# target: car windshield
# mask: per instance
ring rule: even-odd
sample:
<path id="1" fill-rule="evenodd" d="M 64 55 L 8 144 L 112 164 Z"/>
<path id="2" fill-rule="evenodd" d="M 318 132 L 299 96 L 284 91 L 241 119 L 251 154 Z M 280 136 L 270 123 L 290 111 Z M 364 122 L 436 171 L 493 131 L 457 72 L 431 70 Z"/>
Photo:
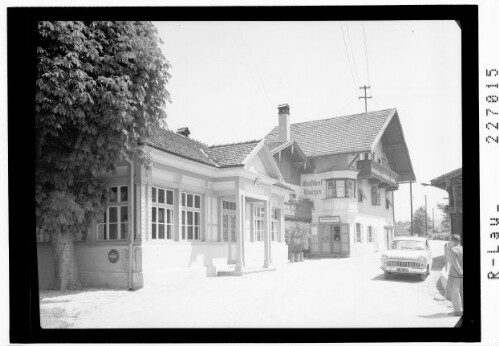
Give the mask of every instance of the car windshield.
<path id="1" fill-rule="evenodd" d="M 399 250 L 423 250 L 425 249 L 425 245 L 424 241 L 408 240 L 394 240 L 392 245 L 392 249 Z"/>

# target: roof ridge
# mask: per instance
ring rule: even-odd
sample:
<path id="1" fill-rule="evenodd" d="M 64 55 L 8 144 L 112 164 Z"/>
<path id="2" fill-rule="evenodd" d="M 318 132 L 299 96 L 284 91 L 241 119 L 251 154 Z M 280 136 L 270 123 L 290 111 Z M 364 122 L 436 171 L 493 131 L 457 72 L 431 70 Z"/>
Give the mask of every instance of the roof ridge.
<path id="1" fill-rule="evenodd" d="M 386 111 L 392 111 L 396 109 L 397 108 L 388 108 L 386 109 L 381 110 L 366 112 L 358 113 L 354 114 L 344 115 L 326 118 L 320 119 L 312 120 L 301 122 L 295 123 L 291 123 L 291 125 L 297 125 L 314 122 L 323 121 L 334 119 L 350 117 L 362 115 L 364 114 L 375 113 Z M 274 129 L 276 127 L 275 125 Z"/>
<path id="2" fill-rule="evenodd" d="M 253 143 L 257 143 L 261 141 L 261 139 L 256 139 L 252 140 L 244 141 L 240 142 L 236 142 L 220 144 L 212 145 L 207 147 L 207 149 L 221 147 L 229 146 L 234 145 L 248 144 Z"/>
<path id="3" fill-rule="evenodd" d="M 166 129 L 160 126 L 156 126 L 156 130 L 157 129 L 169 132 L 173 134 L 194 142 L 198 143 L 206 147 L 210 147 L 209 146 L 208 144 L 196 139 L 182 135 L 168 128 Z"/>

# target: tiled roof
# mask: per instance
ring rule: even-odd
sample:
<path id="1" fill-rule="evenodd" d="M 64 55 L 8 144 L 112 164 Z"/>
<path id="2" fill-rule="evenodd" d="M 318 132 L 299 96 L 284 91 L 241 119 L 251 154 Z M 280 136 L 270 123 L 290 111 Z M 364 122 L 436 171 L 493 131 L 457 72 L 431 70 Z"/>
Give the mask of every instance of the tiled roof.
<path id="1" fill-rule="evenodd" d="M 178 156 L 205 164 L 212 166 L 217 166 L 208 156 L 203 150 L 208 147 L 206 144 L 200 142 L 168 130 L 157 127 L 153 129 L 150 136 L 145 142 L 154 147 Z"/>
<path id="2" fill-rule="evenodd" d="M 246 158 L 251 152 L 259 143 L 259 140 L 257 140 L 244 142 L 210 146 L 204 149 L 204 152 L 214 161 L 221 167 L 229 167 L 241 165 Z"/>
<path id="3" fill-rule="evenodd" d="M 251 152 L 260 141 L 259 140 L 237 143 L 209 146 L 208 145 L 172 131 L 157 127 L 153 129 L 149 138 L 145 141 L 148 145 L 169 153 L 191 160 L 216 167 L 229 167 L 242 165 L 244 160 Z"/>
<path id="4" fill-rule="evenodd" d="M 374 141 L 387 121 L 395 113 L 395 109 L 384 110 L 371 112 L 325 119 L 293 124 L 290 125 L 291 135 L 291 139 L 296 141 L 307 157 L 321 156 L 326 155 L 350 152 L 354 152 L 369 151 Z M 279 142 L 279 128 L 277 125 L 265 138 L 269 146 L 274 145 L 277 147 L 284 142 Z"/>

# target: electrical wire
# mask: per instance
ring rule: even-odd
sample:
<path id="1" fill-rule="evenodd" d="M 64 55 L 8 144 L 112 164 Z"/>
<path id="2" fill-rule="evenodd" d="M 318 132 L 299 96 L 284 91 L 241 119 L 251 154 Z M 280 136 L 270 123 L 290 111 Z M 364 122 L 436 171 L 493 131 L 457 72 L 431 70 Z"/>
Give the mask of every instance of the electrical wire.
<path id="1" fill-rule="evenodd" d="M 341 22 L 339 22 L 339 24 L 342 34 L 342 36 L 345 48 L 345 51 L 347 55 L 348 64 L 350 73 L 352 78 L 354 88 L 356 97 L 358 97 L 358 89 L 359 91 L 358 85 L 355 80 L 353 70 L 351 63 L 347 45 L 343 28 Z"/>
<path id="2" fill-rule="evenodd" d="M 355 76 L 356 78 L 358 88 L 360 85 L 358 77 L 356 65 L 355 61 L 354 52 L 352 48 L 350 36 L 348 27 L 348 23 L 345 23 L 346 26 L 347 36 L 349 43 L 350 49 L 352 56 L 352 58 L 354 69 Z"/>
<path id="3" fill-rule="evenodd" d="M 364 39 L 364 51 L 366 64 L 366 68 L 368 85 L 370 85 L 370 77 L 369 68 L 368 57 L 367 42 L 365 28 L 365 24 L 366 23 L 362 22 L 363 35 Z"/>

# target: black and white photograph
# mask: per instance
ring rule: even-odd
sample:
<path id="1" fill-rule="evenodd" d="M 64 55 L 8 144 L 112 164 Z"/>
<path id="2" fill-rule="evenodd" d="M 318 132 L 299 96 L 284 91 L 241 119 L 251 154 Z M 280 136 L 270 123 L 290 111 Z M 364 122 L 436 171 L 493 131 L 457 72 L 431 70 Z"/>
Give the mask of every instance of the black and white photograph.
<path id="1" fill-rule="evenodd" d="M 33 86 L 27 89 L 32 130 L 32 186 L 25 197 L 34 198 L 25 238 L 30 244 L 30 292 L 38 300 L 33 311 L 41 333 L 122 330 L 255 330 L 370 330 L 374 333 L 405 330 L 400 341 L 432 339 L 420 331 L 439 330 L 434 341 L 444 341 L 471 328 L 470 339 L 480 325 L 480 229 L 479 194 L 469 193 L 478 186 L 478 120 L 470 119 L 469 110 L 478 111 L 469 74 L 476 58 L 468 39 L 477 34 L 464 17 L 413 18 L 405 14 L 398 20 L 347 15 L 321 16 L 308 20 L 292 9 L 271 8 L 267 19 L 226 15 L 187 19 L 184 11 L 177 19 L 137 9 L 136 21 L 130 11 L 117 20 L 101 15 L 70 16 L 56 12 L 38 16 L 29 29 Z M 300 336 L 301 342 L 319 342 L 308 334 Z M 13 141 L 9 128 L 9 156 Z M 491 81 L 497 70 L 490 68 Z"/>

